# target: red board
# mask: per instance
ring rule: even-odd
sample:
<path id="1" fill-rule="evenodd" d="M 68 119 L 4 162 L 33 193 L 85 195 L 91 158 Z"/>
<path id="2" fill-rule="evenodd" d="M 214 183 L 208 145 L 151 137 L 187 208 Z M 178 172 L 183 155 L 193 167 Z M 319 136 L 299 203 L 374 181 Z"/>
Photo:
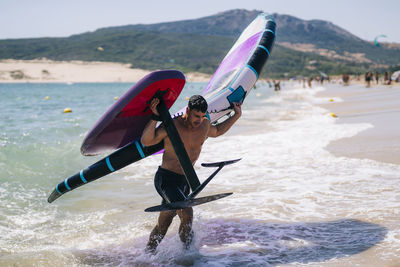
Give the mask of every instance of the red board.
<path id="1" fill-rule="evenodd" d="M 104 152 L 115 150 L 124 146 L 129 143 L 138 139 L 141 135 L 145 126 L 150 119 L 152 113 L 148 106 L 147 102 L 152 98 L 157 91 L 167 91 L 163 97 L 168 109 L 172 106 L 180 94 L 185 84 L 185 76 L 179 71 L 171 70 L 153 72 L 146 76 L 138 82 L 130 89 L 113 105 L 104 114 L 87 134 L 81 146 L 81 153 L 84 155 L 95 155 Z"/>

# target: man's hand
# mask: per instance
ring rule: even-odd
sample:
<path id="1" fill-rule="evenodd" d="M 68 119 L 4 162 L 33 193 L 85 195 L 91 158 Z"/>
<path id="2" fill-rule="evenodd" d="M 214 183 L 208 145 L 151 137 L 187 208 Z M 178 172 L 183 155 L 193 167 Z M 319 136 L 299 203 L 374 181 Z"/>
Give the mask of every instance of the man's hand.
<path id="1" fill-rule="evenodd" d="M 159 116 L 159 114 L 157 110 L 157 107 L 160 102 L 161 101 L 157 98 L 155 98 L 151 101 L 150 106 L 150 108 L 154 115 L 155 114 L 157 116 Z"/>
<path id="2" fill-rule="evenodd" d="M 242 113 L 241 109 L 241 105 L 243 104 L 236 102 L 235 103 L 234 101 L 233 106 L 235 113 L 235 115 L 238 115 L 240 117 Z"/>
<path id="3" fill-rule="evenodd" d="M 234 102 L 233 107 L 235 114 L 226 120 L 219 124 L 215 126 L 211 125 L 207 135 L 209 136 L 207 137 L 217 137 L 227 132 L 231 127 L 240 117 L 242 113 L 241 108 L 242 103 Z"/>

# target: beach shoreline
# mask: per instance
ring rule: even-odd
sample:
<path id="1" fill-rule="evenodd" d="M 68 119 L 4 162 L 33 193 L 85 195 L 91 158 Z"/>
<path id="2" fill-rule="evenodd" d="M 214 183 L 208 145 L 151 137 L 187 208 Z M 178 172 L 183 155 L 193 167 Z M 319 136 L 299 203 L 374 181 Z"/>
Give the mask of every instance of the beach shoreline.
<path id="1" fill-rule="evenodd" d="M 115 62 L 106 62 L 66 61 L 56 61 L 45 59 L 23 60 L 6 59 L 8 60 L 0 60 L 0 83 L 89 83 L 101 83 L 124 82 L 137 82 L 152 71 L 132 68 L 130 64 L 119 63 Z M 208 82 L 212 75 L 194 72 L 185 73 L 187 82 Z"/>
<path id="2" fill-rule="evenodd" d="M 333 141 L 326 148 L 328 151 L 336 156 L 364 159 L 370 159 L 381 162 L 400 165 L 400 126 L 396 121 L 400 116 L 400 85 L 396 84 L 388 86 L 386 85 L 374 85 L 368 89 L 364 84 L 359 83 L 350 87 L 339 85 L 329 85 L 325 86 L 326 90 L 317 93 L 317 96 L 333 100 L 318 106 L 330 111 L 337 116 L 337 123 L 366 123 L 373 126 L 354 136 Z"/>

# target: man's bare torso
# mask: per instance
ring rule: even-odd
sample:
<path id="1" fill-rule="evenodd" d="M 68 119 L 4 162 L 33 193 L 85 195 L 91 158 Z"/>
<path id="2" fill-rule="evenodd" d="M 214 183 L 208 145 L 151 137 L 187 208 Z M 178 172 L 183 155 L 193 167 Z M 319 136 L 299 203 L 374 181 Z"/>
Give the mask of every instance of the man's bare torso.
<path id="1" fill-rule="evenodd" d="M 203 120 L 199 126 L 194 128 L 186 126 L 183 117 L 179 117 L 174 119 L 174 123 L 177 129 L 190 159 L 193 165 L 199 157 L 203 144 L 207 137 L 208 132 L 210 127 L 210 123 L 207 119 Z M 164 140 L 164 150 L 163 159 L 161 167 L 179 174 L 184 174 L 180 164 L 176 155 L 170 139 L 167 136 Z"/>

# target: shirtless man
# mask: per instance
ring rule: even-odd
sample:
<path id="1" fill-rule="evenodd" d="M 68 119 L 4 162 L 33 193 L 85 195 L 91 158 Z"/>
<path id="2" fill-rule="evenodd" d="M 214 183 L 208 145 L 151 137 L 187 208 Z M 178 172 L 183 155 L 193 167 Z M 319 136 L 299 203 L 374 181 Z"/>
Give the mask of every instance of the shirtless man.
<path id="1" fill-rule="evenodd" d="M 208 106 L 206 100 L 201 95 L 194 95 L 189 100 L 188 106 L 184 115 L 174 119 L 174 123 L 190 159 L 193 166 L 198 158 L 205 140 L 209 137 L 216 137 L 221 135 L 228 131 L 241 115 L 241 103 L 234 103 L 234 115 L 217 126 L 213 126 L 206 117 L 207 108 Z M 187 182 L 171 142 L 168 137 L 166 130 L 162 125 L 156 129 L 157 120 L 152 119 L 146 126 L 142 135 L 141 141 L 144 146 L 149 146 L 154 145 L 164 140 L 164 151 L 161 165 L 158 169 L 155 175 L 154 182 L 157 192 L 162 196 L 164 205 L 165 199 L 170 202 L 183 201 L 186 196 L 190 193 L 190 188 Z M 152 231 L 145 251 L 154 252 L 166 233 L 174 217 L 178 214 L 181 221 L 179 229 L 179 235 L 181 240 L 185 245 L 187 249 L 190 245 L 193 237 L 192 227 L 193 213 L 192 207 L 184 209 L 160 212 L 157 224 Z M 153 118 L 159 116 L 157 109 L 160 100 L 155 98 L 149 105 L 154 115 Z"/>

